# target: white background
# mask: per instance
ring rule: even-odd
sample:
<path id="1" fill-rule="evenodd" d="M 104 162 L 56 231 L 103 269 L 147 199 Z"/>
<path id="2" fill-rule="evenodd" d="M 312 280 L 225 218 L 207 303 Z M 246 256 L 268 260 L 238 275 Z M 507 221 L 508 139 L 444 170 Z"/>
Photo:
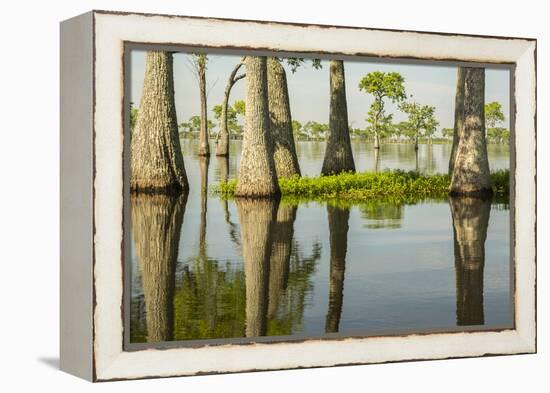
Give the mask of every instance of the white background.
<path id="1" fill-rule="evenodd" d="M 548 391 L 550 384 L 548 325 L 548 268 L 544 267 L 548 254 L 548 210 L 541 195 L 548 195 L 548 139 L 545 107 L 548 111 L 549 81 L 544 71 L 550 67 L 550 22 L 544 1 L 518 0 L 393 1 L 341 0 L 331 2 L 287 0 L 266 1 L 224 0 L 171 1 L 167 0 L 41 1 L 14 0 L 4 2 L 0 15 L 0 134 L 0 391 L 48 390 L 55 391 L 149 392 L 153 389 L 169 389 L 184 392 L 290 392 L 299 391 L 446 392 L 523 392 Z M 538 218 L 538 355 L 531 355 L 286 371 L 201 377 L 90 384 L 58 371 L 59 179 L 59 67 L 59 22 L 91 9 L 101 9 L 299 22 L 476 34 L 532 37 L 538 38 L 538 184 L 539 195 Z"/>

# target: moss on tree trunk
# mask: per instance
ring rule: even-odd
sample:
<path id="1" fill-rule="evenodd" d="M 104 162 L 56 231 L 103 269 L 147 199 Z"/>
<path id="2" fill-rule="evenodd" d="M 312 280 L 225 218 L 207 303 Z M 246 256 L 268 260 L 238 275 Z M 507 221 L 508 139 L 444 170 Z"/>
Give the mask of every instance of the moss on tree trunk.
<path id="1" fill-rule="evenodd" d="M 291 113 L 286 75 L 284 68 L 278 59 L 274 57 L 267 58 L 268 80 L 268 96 L 270 119 L 270 130 L 274 146 L 274 155 L 276 171 L 278 177 L 291 177 L 297 175 L 301 175 L 293 135 Z"/>
<path id="2" fill-rule="evenodd" d="M 270 260 L 273 237 L 273 224 L 276 218 L 278 203 L 278 199 L 260 199 L 238 198 L 236 204 L 241 225 L 242 250 L 246 285 L 246 326 L 245 331 L 246 337 L 254 337 L 266 335 L 267 321 L 268 292 L 270 269 Z"/>
<path id="3" fill-rule="evenodd" d="M 462 133 L 459 134 L 459 138 L 450 187 L 450 195 L 484 196 L 492 194 L 492 190 L 485 134 L 484 98 L 485 90 L 485 75 L 484 68 L 465 68 L 464 108 L 464 123 Z"/>
<path id="4" fill-rule="evenodd" d="M 179 138 L 174 96 L 172 53 L 160 51 L 148 51 L 146 58 L 146 69 L 140 106 L 135 126 L 131 138 L 131 187 L 133 191 L 159 192 L 188 189 L 188 185 Z"/>
<path id="5" fill-rule="evenodd" d="M 327 205 L 330 243 L 330 271 L 329 294 L 329 300 L 328 311 L 326 317 L 325 331 L 328 333 L 334 333 L 339 331 L 339 325 L 342 311 L 344 282 L 345 268 L 347 248 L 347 238 L 349 226 L 349 217 L 350 213 L 348 209 L 343 209 L 335 206 Z"/>
<path id="6" fill-rule="evenodd" d="M 348 122 L 347 104 L 345 83 L 344 64 L 342 60 L 332 60 L 330 63 L 330 101 L 329 132 L 325 154 L 321 173 L 324 175 L 334 174 L 342 172 L 355 172 L 355 167 L 351 145 Z"/>
<path id="7" fill-rule="evenodd" d="M 238 180 L 235 195 L 239 197 L 272 197 L 280 194 L 273 155 L 273 146 L 270 129 L 267 83 L 267 66 L 265 57 L 248 56 L 245 61 L 247 78 L 246 109 L 246 119 L 241 160 L 238 176 Z"/>
<path id="8" fill-rule="evenodd" d="M 454 126 L 453 135 L 453 139 L 450 158 L 449 161 L 449 167 L 448 171 L 449 175 L 452 175 L 456 158 L 456 154 L 459 140 L 463 131 L 464 121 L 464 105 L 465 83 L 465 67 L 458 67 L 457 72 L 457 79 L 455 99 Z"/>
<path id="9" fill-rule="evenodd" d="M 457 325 L 479 325 L 484 324 L 483 289 L 484 279 L 485 244 L 490 213 L 491 200 L 468 197 L 451 197 L 450 202 L 453 223 L 456 281 L 456 307 Z"/>
<path id="10" fill-rule="evenodd" d="M 179 195 L 155 194 L 145 194 L 141 193 L 132 195 L 131 200 L 132 230 L 144 294 L 146 315 L 147 337 L 147 342 L 157 342 L 171 340 L 173 333 L 173 299 L 175 280 L 175 272 L 179 241 L 187 197 L 187 192 Z"/>

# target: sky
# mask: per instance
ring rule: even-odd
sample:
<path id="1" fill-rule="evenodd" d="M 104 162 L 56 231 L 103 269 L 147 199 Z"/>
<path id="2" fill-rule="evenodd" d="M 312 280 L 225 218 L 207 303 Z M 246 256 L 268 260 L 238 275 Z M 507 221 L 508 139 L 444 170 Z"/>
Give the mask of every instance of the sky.
<path id="1" fill-rule="evenodd" d="M 371 71 L 398 72 L 404 77 L 406 94 L 419 104 L 434 106 L 436 118 L 440 124 L 439 128 L 452 128 L 454 121 L 454 104 L 456 84 L 456 67 L 449 66 L 370 62 L 360 59 L 352 61 L 348 60 L 344 61 L 349 124 L 355 128 L 364 128 L 367 124 L 366 119 L 369 108 L 373 101 L 372 96 L 358 89 L 359 81 Z M 290 104 L 292 118 L 304 124 L 310 120 L 328 124 L 329 108 L 329 61 L 323 60 L 321 69 L 315 70 L 308 61 L 293 74 L 286 64 Z M 176 108 L 179 123 L 186 121 L 191 117 L 200 113 L 200 107 L 198 83 L 191 70 L 189 54 L 184 53 L 174 53 L 174 77 Z M 213 120 L 212 108 L 222 103 L 224 91 L 230 73 L 239 60 L 241 56 L 211 54 L 208 61 L 207 76 L 208 98 L 208 117 Z M 486 68 L 485 102 L 497 101 L 501 103 L 506 120 L 503 126 L 509 128 L 510 96 L 509 69 Z M 130 83 L 131 99 L 135 107 L 139 107 L 145 67 L 145 51 L 131 50 L 131 79 Z M 235 84 L 231 93 L 230 104 L 237 100 L 244 100 L 246 78 Z M 400 112 L 395 105 L 387 103 L 387 113 L 394 113 L 394 122 L 406 120 L 406 115 Z"/>

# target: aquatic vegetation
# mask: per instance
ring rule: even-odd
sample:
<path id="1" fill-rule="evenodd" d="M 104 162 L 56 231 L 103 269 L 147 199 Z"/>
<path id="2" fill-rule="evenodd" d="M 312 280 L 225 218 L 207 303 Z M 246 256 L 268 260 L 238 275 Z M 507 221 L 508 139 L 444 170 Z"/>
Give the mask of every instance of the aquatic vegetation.
<path id="1" fill-rule="evenodd" d="M 450 183 L 450 176 L 446 174 L 427 175 L 412 171 L 393 170 L 374 173 L 370 172 L 354 173 L 344 173 L 336 175 L 313 177 L 295 177 L 279 179 L 279 186 L 284 200 L 329 200 L 337 198 L 341 200 L 358 201 L 373 198 L 387 199 L 399 203 L 413 202 L 424 199 L 439 199 L 447 197 Z M 507 197 L 509 193 L 509 170 L 499 170 L 491 173 L 494 195 L 499 198 Z M 216 185 L 212 192 L 222 197 L 233 197 L 237 183 L 236 179 Z"/>

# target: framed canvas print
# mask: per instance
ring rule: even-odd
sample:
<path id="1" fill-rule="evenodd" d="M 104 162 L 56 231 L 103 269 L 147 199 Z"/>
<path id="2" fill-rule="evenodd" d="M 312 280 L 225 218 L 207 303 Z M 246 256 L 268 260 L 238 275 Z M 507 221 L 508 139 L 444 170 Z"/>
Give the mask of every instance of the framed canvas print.
<path id="1" fill-rule="evenodd" d="M 536 40 L 530 39 L 161 15 L 93 11 L 61 23 L 61 369 L 89 380 L 98 381 L 498 355 L 536 352 Z"/>

